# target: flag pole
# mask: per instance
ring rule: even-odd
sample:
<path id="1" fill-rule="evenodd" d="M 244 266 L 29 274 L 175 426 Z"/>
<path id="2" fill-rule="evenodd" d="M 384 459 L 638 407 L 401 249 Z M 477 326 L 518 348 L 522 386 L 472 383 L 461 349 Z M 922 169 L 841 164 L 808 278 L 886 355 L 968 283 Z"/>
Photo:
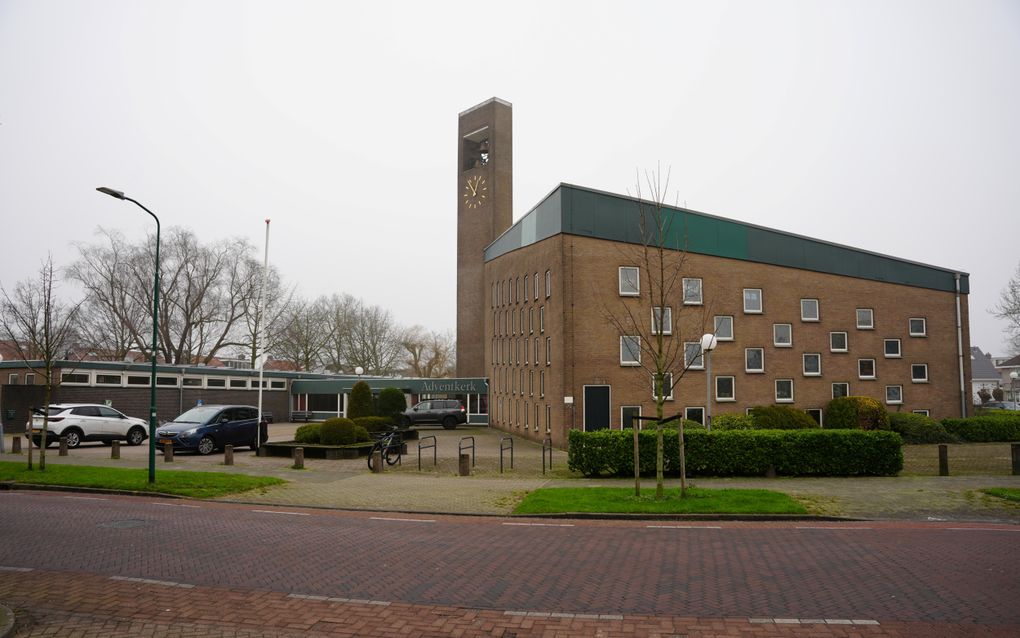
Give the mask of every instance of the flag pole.
<path id="1" fill-rule="evenodd" d="M 262 338 L 266 321 L 265 315 L 267 278 L 268 274 L 268 253 L 269 241 L 270 219 L 265 219 L 266 228 L 264 257 L 261 288 L 259 298 L 259 308 L 258 313 L 259 321 L 256 333 L 256 352 L 259 371 L 258 394 L 258 420 L 255 437 L 256 453 L 261 444 L 261 424 L 263 416 L 263 386 L 264 366 L 266 354 Z"/>

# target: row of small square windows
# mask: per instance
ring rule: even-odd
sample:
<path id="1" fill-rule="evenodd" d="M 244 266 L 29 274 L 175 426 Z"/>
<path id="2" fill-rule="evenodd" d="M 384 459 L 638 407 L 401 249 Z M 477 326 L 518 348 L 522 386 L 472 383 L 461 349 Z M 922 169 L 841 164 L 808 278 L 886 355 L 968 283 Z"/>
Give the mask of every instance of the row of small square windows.
<path id="1" fill-rule="evenodd" d="M 621 421 L 624 427 L 631 427 L 633 422 L 633 418 L 641 415 L 640 406 L 621 406 Z M 704 424 L 704 412 L 705 410 L 703 406 L 689 406 L 684 408 L 684 418 L 690 420 Z M 810 408 L 804 410 L 821 425 L 823 421 L 823 410 L 820 408 Z M 912 413 L 930 417 L 930 411 L 927 409 L 913 409 Z M 745 412 L 749 414 L 752 408 L 747 408 Z"/>
<path id="2" fill-rule="evenodd" d="M 524 370 L 519 370 L 519 375 L 513 370 L 494 368 L 492 377 L 493 383 L 493 393 L 497 395 L 502 394 L 515 394 L 535 396 L 535 370 L 528 370 L 527 394 L 525 390 L 525 381 Z M 540 397 L 545 397 L 545 370 L 539 373 L 538 392 Z"/>
<path id="3" fill-rule="evenodd" d="M 490 283 L 490 308 L 517 303 L 527 302 L 529 298 L 529 282 L 532 278 L 528 274 Z M 533 276 L 533 297 L 534 301 L 538 301 L 540 296 L 540 284 L 539 273 L 535 272 Z M 551 298 L 551 270 L 545 270 L 545 298 Z"/>
<path id="4" fill-rule="evenodd" d="M 715 402 L 736 402 L 735 389 L 735 376 L 715 376 Z M 794 379 L 775 379 L 775 402 L 780 403 L 794 403 Z M 902 404 L 904 401 L 902 385 L 885 385 L 885 403 L 890 404 Z M 849 395 L 849 383 L 845 382 L 832 383 L 832 399 Z M 672 399 L 672 395 L 664 398 Z"/>
<path id="5" fill-rule="evenodd" d="M 667 306 L 664 310 L 658 306 L 651 308 L 651 333 L 657 335 L 661 329 L 663 335 L 672 335 L 672 308 Z M 715 315 L 714 320 L 714 331 L 717 341 L 734 341 L 734 317 L 729 315 Z M 792 347 L 793 333 L 792 323 L 773 323 L 774 345 L 778 347 Z M 908 335 L 913 338 L 927 338 L 926 319 L 922 317 L 913 317 L 908 319 Z M 857 328 L 861 330 L 874 330 L 873 309 L 857 309 Z M 830 349 L 834 352 L 845 352 L 847 348 L 847 332 L 843 331 L 830 332 Z M 900 343 L 900 339 L 886 339 L 887 342 L 893 341 Z M 804 319 L 804 321 L 816 321 L 816 319 Z M 817 300 L 805 300 L 801 303 L 808 301 L 817 302 Z M 542 325 L 544 330 L 544 319 Z"/>

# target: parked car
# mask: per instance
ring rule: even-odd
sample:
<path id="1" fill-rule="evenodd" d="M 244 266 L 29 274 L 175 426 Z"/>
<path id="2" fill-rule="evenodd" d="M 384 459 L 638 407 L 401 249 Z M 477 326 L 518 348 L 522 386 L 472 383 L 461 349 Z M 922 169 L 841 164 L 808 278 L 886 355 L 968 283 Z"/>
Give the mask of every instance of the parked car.
<path id="1" fill-rule="evenodd" d="M 1020 410 L 1020 402 L 1008 401 L 993 401 L 979 405 L 978 407 L 985 409 L 1004 410 Z"/>
<path id="2" fill-rule="evenodd" d="M 446 429 L 455 429 L 458 424 L 463 424 L 467 422 L 467 414 L 464 406 L 459 400 L 439 399 L 433 399 L 420 402 L 411 408 L 403 412 L 402 422 L 404 426 L 424 424 L 440 424 Z"/>
<path id="3" fill-rule="evenodd" d="M 238 405 L 207 405 L 193 408 L 185 412 L 170 422 L 162 424 L 157 430 L 157 441 L 161 446 L 171 442 L 174 450 L 193 451 L 207 455 L 227 445 L 244 446 L 256 449 L 256 427 L 261 424 L 259 441 L 265 442 L 267 438 L 268 426 L 265 418 L 260 419 L 257 407 Z"/>
<path id="4" fill-rule="evenodd" d="M 76 448 L 84 441 L 100 441 L 107 443 L 117 440 L 125 441 L 130 445 L 139 445 L 147 439 L 147 424 L 144 420 L 128 416 L 109 406 L 98 404 L 50 404 L 48 411 L 48 420 L 46 440 L 47 446 L 57 442 L 60 437 L 65 437 L 68 448 Z M 35 445 L 41 445 L 44 420 L 44 409 L 36 409 L 33 414 L 30 432 L 26 433 L 26 437 L 30 437 Z"/>

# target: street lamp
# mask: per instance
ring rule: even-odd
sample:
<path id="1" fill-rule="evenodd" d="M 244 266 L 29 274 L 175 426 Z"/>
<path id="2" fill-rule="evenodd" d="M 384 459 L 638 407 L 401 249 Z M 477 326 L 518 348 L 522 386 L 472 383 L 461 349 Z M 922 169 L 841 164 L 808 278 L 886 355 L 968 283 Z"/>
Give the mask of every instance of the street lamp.
<path id="1" fill-rule="evenodd" d="M 156 222 L 157 227 L 155 261 L 155 270 L 153 292 L 153 331 L 150 388 L 149 445 L 148 483 L 155 483 L 155 442 L 157 423 L 156 380 L 159 285 L 159 272 L 160 224 L 158 217 L 138 201 L 126 196 L 123 192 L 105 187 L 97 187 L 97 191 L 119 199 L 129 201 L 137 205 L 150 215 Z"/>
<path id="2" fill-rule="evenodd" d="M 701 348 L 705 360 L 706 374 L 706 391 L 705 424 L 706 428 L 709 432 L 711 428 L 711 388 L 712 382 L 710 362 L 710 353 L 717 347 L 717 339 L 715 335 L 711 333 L 705 333 L 701 339 Z"/>

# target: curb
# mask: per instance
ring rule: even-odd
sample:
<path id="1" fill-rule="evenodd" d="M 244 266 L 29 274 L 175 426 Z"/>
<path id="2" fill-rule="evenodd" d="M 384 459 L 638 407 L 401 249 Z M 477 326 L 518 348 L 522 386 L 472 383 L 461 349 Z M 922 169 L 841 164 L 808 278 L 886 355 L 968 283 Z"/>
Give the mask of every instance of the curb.
<path id="1" fill-rule="evenodd" d="M 0 638 L 7 638 L 12 635 L 15 627 L 15 614 L 10 608 L 0 603 Z"/>

